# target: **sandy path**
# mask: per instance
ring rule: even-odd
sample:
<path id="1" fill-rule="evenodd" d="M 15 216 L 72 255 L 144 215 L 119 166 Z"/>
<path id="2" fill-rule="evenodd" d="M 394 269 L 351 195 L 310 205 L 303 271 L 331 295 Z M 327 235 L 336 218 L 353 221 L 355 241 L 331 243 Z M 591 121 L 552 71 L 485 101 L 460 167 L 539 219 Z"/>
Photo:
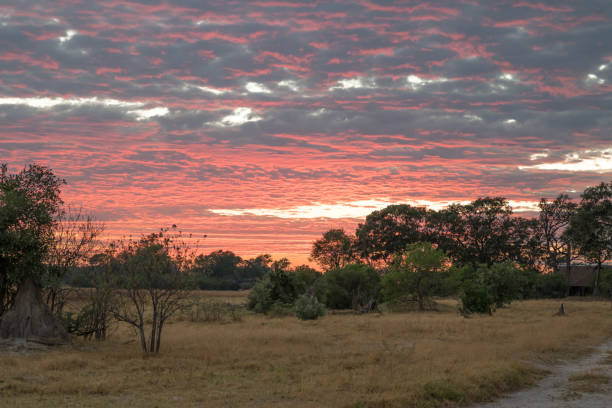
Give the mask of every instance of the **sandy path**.
<path id="1" fill-rule="evenodd" d="M 522 408 L 526 407 L 541 408 L 612 408 L 612 340 L 598 347 L 595 352 L 587 357 L 577 361 L 568 362 L 553 366 L 547 367 L 552 373 L 535 387 L 511 394 L 500 400 L 490 403 L 475 406 L 474 408 Z"/>

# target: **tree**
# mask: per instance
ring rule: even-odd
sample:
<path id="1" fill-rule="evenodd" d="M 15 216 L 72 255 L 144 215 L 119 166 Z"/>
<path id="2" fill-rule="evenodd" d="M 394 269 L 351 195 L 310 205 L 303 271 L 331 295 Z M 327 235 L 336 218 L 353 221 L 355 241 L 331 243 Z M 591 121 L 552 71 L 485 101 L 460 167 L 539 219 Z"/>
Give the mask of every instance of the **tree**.
<path id="1" fill-rule="evenodd" d="M 243 261 L 242 258 L 229 251 L 218 250 L 206 255 L 200 255 L 195 258 L 193 265 L 192 272 L 198 275 L 198 285 L 200 289 L 229 290 L 236 290 L 240 288 L 241 278 L 240 267 Z"/>
<path id="2" fill-rule="evenodd" d="M 329 271 L 324 276 L 326 293 L 325 298 L 326 305 L 333 309 L 348 309 L 361 310 L 367 305 L 378 301 L 380 297 L 380 277 L 376 271 L 371 266 L 363 264 L 350 264 L 343 267 Z"/>
<path id="3" fill-rule="evenodd" d="M 512 260 L 522 267 L 534 271 L 543 272 L 542 263 L 543 250 L 538 233 L 538 219 L 529 219 L 521 217 L 513 217 L 510 230 L 508 231 L 509 243 L 509 250 L 507 254 L 507 260 Z"/>
<path id="4" fill-rule="evenodd" d="M 103 224 L 94 221 L 91 216 L 84 213 L 82 209 L 74 209 L 69 207 L 59 209 L 56 219 L 53 235 L 53 240 L 45 260 L 45 272 L 43 276 L 45 297 L 46 303 L 54 314 L 61 314 L 64 306 L 69 289 L 62 287 L 63 279 L 70 269 L 86 263 L 92 255 L 97 243 L 97 239 L 103 230 Z"/>
<path id="5" fill-rule="evenodd" d="M 81 335 L 88 339 L 92 337 L 98 340 L 105 340 L 107 335 L 108 328 L 111 323 L 113 306 L 115 301 L 115 296 L 116 278 L 113 273 L 111 266 L 110 257 L 112 257 L 112 252 L 108 251 L 104 253 L 99 253 L 93 256 L 89 260 L 88 275 L 88 281 L 92 284 L 92 288 L 88 292 L 88 301 L 83 307 L 77 316 L 77 335 Z"/>
<path id="6" fill-rule="evenodd" d="M 61 207 L 60 187 L 65 182 L 56 176 L 49 168 L 33 164 L 16 174 L 9 174 L 7 165 L 2 165 L 0 172 L 0 338 L 25 338 L 48 343 L 68 342 L 68 336 L 61 324 L 42 301 L 41 293 L 46 260 L 54 240 L 55 218 Z"/>
<path id="7" fill-rule="evenodd" d="M 356 233 L 359 249 L 363 258 L 373 261 L 382 261 L 389 264 L 395 254 L 404 250 L 408 244 L 416 243 L 424 240 L 424 230 L 427 211 L 423 208 L 415 207 L 405 204 L 391 205 L 381 210 L 373 212 L 367 216 L 364 224 L 359 224 Z"/>
<path id="8" fill-rule="evenodd" d="M 310 257 L 317 262 L 326 271 L 342 267 L 355 260 L 355 239 L 345 233 L 344 229 L 331 229 L 324 233 L 322 238 L 314 242 Z"/>
<path id="9" fill-rule="evenodd" d="M 295 278 L 295 283 L 297 288 L 300 293 L 304 293 L 311 289 L 316 282 L 324 276 L 322 273 L 312 268 L 307 265 L 300 265 L 295 267 L 291 271 Z"/>
<path id="10" fill-rule="evenodd" d="M 249 294 L 247 304 L 247 308 L 257 313 L 268 313 L 275 305 L 281 307 L 288 307 L 294 304 L 299 295 L 304 293 L 302 288 L 297 281 L 296 275 L 289 270 L 290 262 L 285 258 L 273 262 L 270 271 L 254 286 Z"/>
<path id="11" fill-rule="evenodd" d="M 486 197 L 478 199 L 467 205 L 454 204 L 443 210 L 429 215 L 427 228 L 430 235 L 429 239 L 434 242 L 459 265 L 471 264 L 475 266 L 482 264 L 490 265 L 510 259 L 518 260 L 522 252 L 523 240 L 519 234 L 522 230 L 512 216 L 512 210 L 505 198 L 501 197 Z"/>
<path id="12" fill-rule="evenodd" d="M 272 262 L 272 257 L 268 254 L 263 254 L 253 258 L 243 260 L 241 267 L 241 275 L 243 278 L 240 289 L 247 289 L 253 287 L 257 281 L 270 271 L 270 265 Z"/>
<path id="13" fill-rule="evenodd" d="M 565 232 L 569 225 L 572 217 L 576 213 L 577 204 L 571 201 L 568 195 L 564 194 L 560 194 L 554 201 L 549 202 L 544 198 L 540 199 L 539 208 L 540 210 L 537 221 L 536 234 L 542 253 L 545 254 L 545 261 L 547 266 L 552 269 L 555 274 L 559 272 L 559 264 L 571 257 L 571 246 Z"/>
<path id="14" fill-rule="evenodd" d="M 163 229 L 158 233 L 151 234 L 135 241 L 121 242 L 115 245 L 119 252 L 108 260 L 115 275 L 117 301 L 113 306 L 113 314 L 116 319 L 134 326 L 138 331 L 142 352 L 159 353 L 163 328 L 168 318 L 181 308 L 190 288 L 189 263 L 191 256 L 191 249 L 182 239 L 182 234 L 173 230 Z M 145 334 L 146 318 L 149 306 L 151 323 L 149 337 Z"/>
<path id="15" fill-rule="evenodd" d="M 443 251 L 433 247 L 431 243 L 416 243 L 408 246 L 404 252 L 397 254 L 391 266 L 389 271 L 382 279 L 382 289 L 385 300 L 394 300 L 407 295 L 413 295 L 416 297 L 420 311 L 425 310 L 425 299 L 433 294 L 436 289 L 442 285 L 445 276 L 441 273 L 448 270 L 449 264 Z"/>
<path id="16" fill-rule="evenodd" d="M 539 273 L 532 270 L 520 268 L 510 261 L 490 265 L 482 264 L 475 267 L 469 264 L 454 270 L 462 288 L 462 298 L 465 308 L 473 312 L 490 313 L 497 307 L 502 307 L 517 299 L 528 297 L 536 293 Z"/>
<path id="17" fill-rule="evenodd" d="M 524 293 L 529 291 L 525 289 L 535 284 L 535 275 L 516 267 L 515 265 L 507 261 L 502 263 L 497 263 L 490 266 L 483 265 L 478 268 L 477 273 L 481 278 L 488 291 L 498 308 L 511 303 L 514 300 L 522 298 Z"/>
<path id="18" fill-rule="evenodd" d="M 612 183 L 602 183 L 600 185 L 586 188 L 582 195 L 580 205 L 572 218 L 566 235 L 578 248 L 578 252 L 586 261 L 596 265 L 596 270 L 594 286 L 594 294 L 598 295 L 602 264 L 612 258 Z"/>
<path id="19" fill-rule="evenodd" d="M 491 315 L 494 310 L 495 301 L 489 293 L 487 287 L 468 282 L 463 288 L 461 295 L 462 307 L 461 312 L 465 314 L 474 313 L 487 313 Z"/>

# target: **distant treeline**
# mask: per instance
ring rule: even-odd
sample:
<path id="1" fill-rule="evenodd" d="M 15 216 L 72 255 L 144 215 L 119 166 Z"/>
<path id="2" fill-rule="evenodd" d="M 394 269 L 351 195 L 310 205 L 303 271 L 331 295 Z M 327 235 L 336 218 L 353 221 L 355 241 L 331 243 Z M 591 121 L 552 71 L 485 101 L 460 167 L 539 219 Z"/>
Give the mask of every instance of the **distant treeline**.
<path id="1" fill-rule="evenodd" d="M 249 289 L 254 286 L 256 282 L 267 274 L 274 268 L 288 268 L 290 262 L 286 259 L 274 260 L 270 255 L 265 254 L 252 258 L 244 259 L 230 251 L 217 250 L 205 255 L 198 255 L 189 263 L 188 272 L 191 277 L 191 285 L 194 289 L 209 290 L 240 290 Z M 101 269 L 108 267 L 104 264 L 96 262 L 97 255 L 92 258 L 87 265 L 75 265 L 67 272 L 64 278 L 64 283 L 76 287 L 96 287 L 95 277 L 100 274 Z M 298 266 L 297 269 L 309 267 L 306 266 Z"/>
<path id="2" fill-rule="evenodd" d="M 359 224 L 354 234 L 349 234 L 341 229 L 331 229 L 313 244 L 311 256 L 324 270 L 332 270 L 354 262 L 364 262 L 384 271 L 407 246 L 420 242 L 428 242 L 444 252 L 454 266 L 489 266 L 499 263 L 510 262 L 522 268 L 539 272 L 559 272 L 562 266 L 576 261 L 594 265 L 598 275 L 603 264 L 612 258 L 612 183 L 586 188 L 580 201 L 571 199 L 565 194 L 561 194 L 552 201 L 541 199 L 537 217 L 526 218 L 516 215 L 504 197 L 484 197 L 467 204 L 453 204 L 439 211 L 404 204 L 392 205 L 368 215 L 363 223 Z"/>

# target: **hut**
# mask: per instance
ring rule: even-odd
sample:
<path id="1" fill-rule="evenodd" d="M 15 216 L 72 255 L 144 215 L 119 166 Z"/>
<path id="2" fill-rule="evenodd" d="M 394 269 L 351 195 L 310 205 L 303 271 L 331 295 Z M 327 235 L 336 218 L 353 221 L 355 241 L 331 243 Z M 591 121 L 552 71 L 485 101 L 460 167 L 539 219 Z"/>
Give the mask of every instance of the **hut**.
<path id="1" fill-rule="evenodd" d="M 566 277 L 568 284 L 568 296 L 585 296 L 592 295 L 594 287 L 597 269 L 597 265 L 574 264 L 570 266 L 569 274 L 566 265 L 560 266 L 559 271 L 562 275 Z M 612 269 L 612 266 L 608 265 L 602 265 L 602 271 L 605 270 Z"/>

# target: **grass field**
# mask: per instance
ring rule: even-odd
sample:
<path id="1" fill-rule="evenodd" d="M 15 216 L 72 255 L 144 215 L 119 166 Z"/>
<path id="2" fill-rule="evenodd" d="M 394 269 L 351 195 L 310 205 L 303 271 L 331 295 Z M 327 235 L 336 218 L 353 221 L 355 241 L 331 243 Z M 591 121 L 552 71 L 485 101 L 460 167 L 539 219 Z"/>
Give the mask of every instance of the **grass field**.
<path id="1" fill-rule="evenodd" d="M 161 353 L 157 356 L 142 356 L 133 332 L 124 327 L 118 327 L 108 341 L 101 343 L 76 341 L 73 347 L 24 355 L 0 353 L 0 406 L 167 407 L 171 406 L 202 407 L 419 407 L 462 406 L 477 401 L 489 400 L 537 381 L 545 373 L 531 364 L 580 355 L 612 336 L 612 312 L 609 302 L 564 300 L 567 316 L 553 317 L 561 302 L 551 300 L 516 302 L 490 316 L 478 316 L 466 319 L 456 313 L 456 300 L 445 300 L 440 312 L 394 314 L 328 315 L 316 321 L 300 321 L 294 317 L 274 318 L 247 314 L 235 322 L 192 322 L 187 314 L 179 317 L 165 328 Z M 205 292 L 201 297 L 235 304 L 245 301 L 242 293 Z"/>

